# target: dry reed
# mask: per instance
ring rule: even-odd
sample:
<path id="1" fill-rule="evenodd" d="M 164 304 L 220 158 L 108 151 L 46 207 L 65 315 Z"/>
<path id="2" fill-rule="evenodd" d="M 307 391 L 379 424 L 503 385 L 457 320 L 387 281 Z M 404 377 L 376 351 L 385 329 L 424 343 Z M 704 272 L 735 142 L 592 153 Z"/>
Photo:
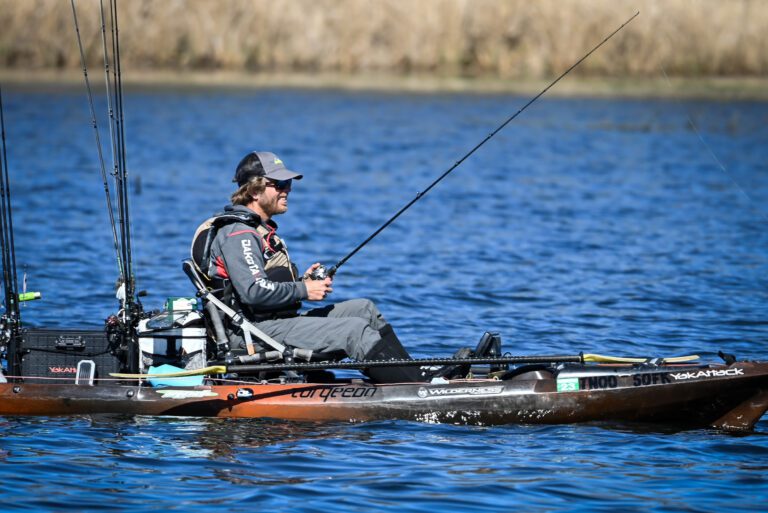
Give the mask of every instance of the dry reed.
<path id="1" fill-rule="evenodd" d="M 502 78 L 541 78 L 564 68 L 638 9 L 642 15 L 578 70 L 584 76 L 658 76 L 662 64 L 670 74 L 682 76 L 768 76 L 768 3 L 764 0 L 266 0 L 123 0 L 120 4 L 121 55 L 124 65 L 133 69 L 196 70 L 218 69 L 233 71 L 368 73 L 428 73 L 443 76 L 490 76 Z M 0 67 L 23 69 L 77 69 L 79 61 L 69 0 L 0 0 Z M 78 13 L 83 39 L 92 66 L 101 64 L 98 0 L 77 0 Z"/>

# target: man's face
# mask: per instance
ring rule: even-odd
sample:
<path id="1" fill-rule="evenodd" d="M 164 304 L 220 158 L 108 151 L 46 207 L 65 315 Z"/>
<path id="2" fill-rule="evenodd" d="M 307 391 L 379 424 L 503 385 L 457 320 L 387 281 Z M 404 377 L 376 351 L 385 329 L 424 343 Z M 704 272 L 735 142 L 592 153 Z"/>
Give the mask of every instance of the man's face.
<path id="1" fill-rule="evenodd" d="M 292 180 L 275 181 L 267 179 L 265 189 L 263 193 L 258 196 L 258 204 L 266 215 L 271 216 L 285 213 L 288 209 L 288 196 L 291 190 Z"/>

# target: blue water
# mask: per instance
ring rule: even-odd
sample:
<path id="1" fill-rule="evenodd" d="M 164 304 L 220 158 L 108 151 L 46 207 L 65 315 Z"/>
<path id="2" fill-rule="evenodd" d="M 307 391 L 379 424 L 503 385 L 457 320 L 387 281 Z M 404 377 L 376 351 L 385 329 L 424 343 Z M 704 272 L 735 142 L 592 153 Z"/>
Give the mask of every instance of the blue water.
<path id="1" fill-rule="evenodd" d="M 719 348 L 743 358 L 768 358 L 768 103 L 657 100 L 543 98 L 523 114 L 344 266 L 335 279 L 334 301 L 363 296 L 374 298 L 415 356 L 446 355 L 462 345 L 473 345 L 485 330 L 500 331 L 508 352 L 519 354 L 592 352 L 660 356 L 696 353 L 713 360 Z M 98 416 L 91 418 L 0 418 L 0 490 L 6 510 L 255 511 L 495 511 L 538 508 L 547 511 L 752 511 L 768 500 L 768 417 L 749 435 L 605 425 L 470 427 L 391 422 L 360 424 L 299 424 L 271 421 Z M 227 202 L 235 163 L 250 149 L 272 150 L 306 176 L 291 192 L 290 211 L 277 220 L 301 269 L 318 260 L 332 265 L 525 102 L 525 98 L 500 95 L 408 95 L 325 91 L 127 90 L 125 101 L 135 269 L 147 309 L 159 308 L 167 297 L 193 293 L 180 267 L 196 225 Z M 99 327 L 116 306 L 113 293 L 116 268 L 94 140 L 83 90 L 30 88 L 4 90 L 19 275 L 45 299 L 23 307 L 26 324 Z M 691 116 L 709 149 L 687 123 Z"/>

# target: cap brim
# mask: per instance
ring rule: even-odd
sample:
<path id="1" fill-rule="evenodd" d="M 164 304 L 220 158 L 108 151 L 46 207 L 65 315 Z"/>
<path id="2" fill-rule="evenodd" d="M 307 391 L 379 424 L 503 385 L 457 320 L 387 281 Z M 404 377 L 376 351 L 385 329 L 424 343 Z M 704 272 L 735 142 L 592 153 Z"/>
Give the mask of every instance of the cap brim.
<path id="1" fill-rule="evenodd" d="M 264 175 L 265 178 L 273 180 L 283 180 L 294 179 L 299 180 L 303 178 L 303 175 L 296 173 L 285 168 L 283 168 L 271 172 Z"/>

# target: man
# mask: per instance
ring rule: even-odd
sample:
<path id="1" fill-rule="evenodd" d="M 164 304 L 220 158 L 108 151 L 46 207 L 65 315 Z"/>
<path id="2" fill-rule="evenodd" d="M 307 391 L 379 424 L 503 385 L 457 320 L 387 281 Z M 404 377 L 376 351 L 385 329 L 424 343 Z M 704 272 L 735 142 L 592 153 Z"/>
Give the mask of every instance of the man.
<path id="1" fill-rule="evenodd" d="M 311 310 L 301 315 L 297 312 L 304 301 L 323 301 L 332 291 L 333 279 L 311 280 L 308 275 L 321 264 L 315 263 L 301 276 L 290 259 L 285 243 L 276 235 L 277 225 L 272 218 L 288 211 L 288 199 L 294 180 L 302 180 L 302 175 L 289 170 L 277 156 L 269 152 L 251 152 L 239 162 L 233 181 L 240 187 L 231 197 L 232 206 L 227 207 L 222 215 L 237 219 L 219 226 L 210 247 L 207 276 L 229 281 L 233 288 L 236 305 L 248 319 L 269 336 L 289 346 L 330 353 L 359 360 L 410 359 L 409 355 L 374 303 L 366 299 L 350 300 Z M 382 383 L 424 381 L 419 367 L 367 368 L 366 373 L 373 381 Z"/>

